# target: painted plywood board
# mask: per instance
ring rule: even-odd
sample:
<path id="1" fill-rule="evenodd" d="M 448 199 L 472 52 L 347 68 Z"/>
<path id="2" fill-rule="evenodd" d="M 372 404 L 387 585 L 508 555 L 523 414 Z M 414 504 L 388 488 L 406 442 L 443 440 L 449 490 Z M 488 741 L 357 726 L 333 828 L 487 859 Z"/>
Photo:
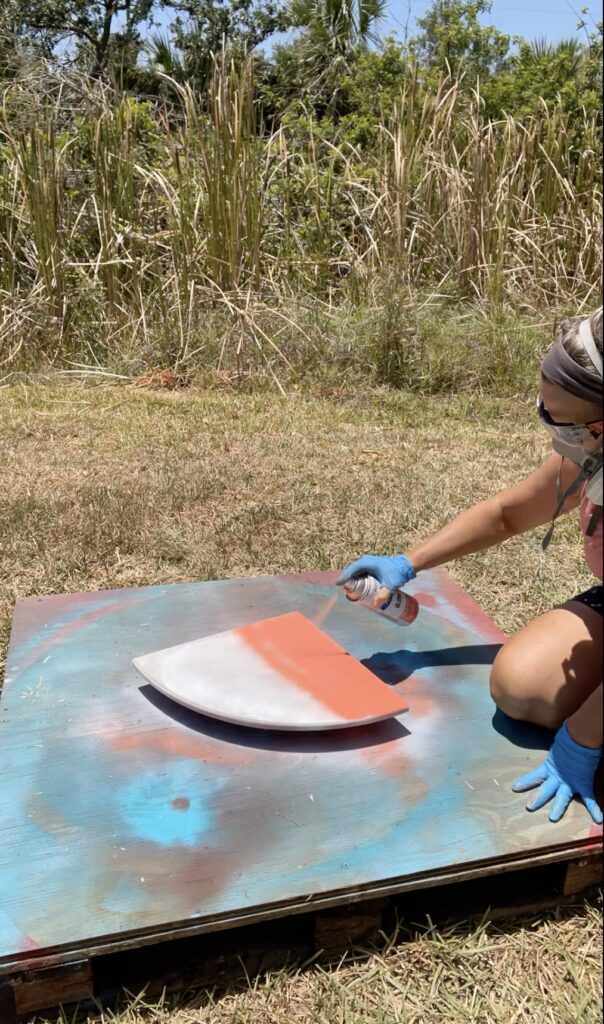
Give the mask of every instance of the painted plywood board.
<path id="1" fill-rule="evenodd" d="M 242 726 L 282 730 L 321 730 L 358 727 L 396 716 L 406 710 L 406 704 L 399 695 L 298 611 L 266 619 L 141 656 L 132 660 L 135 667 L 163 694 L 194 711 Z"/>
<path id="2" fill-rule="evenodd" d="M 386 683 L 409 707 L 404 716 L 366 727 L 318 733 L 280 733 L 241 728 L 198 715 L 158 694 L 131 664 L 137 655 L 296 610 L 315 622 L 332 591 L 333 576 L 267 578 L 186 584 L 27 599 L 16 605 L 0 713 L 0 974 L 19 962 L 126 941 L 287 912 L 287 908 L 420 881 L 445 870 L 451 874 L 474 864 L 478 872 L 519 857 L 570 847 L 582 850 L 601 842 L 601 833 L 576 801 L 559 824 L 550 824 L 546 812 L 526 813 L 523 798 L 510 791 L 512 779 L 540 763 L 551 736 L 496 714 L 488 690 L 489 668 L 502 637 L 474 602 L 441 569 L 421 574 L 409 587 L 422 606 L 414 626 L 404 627 L 339 598 L 321 630 Z"/>

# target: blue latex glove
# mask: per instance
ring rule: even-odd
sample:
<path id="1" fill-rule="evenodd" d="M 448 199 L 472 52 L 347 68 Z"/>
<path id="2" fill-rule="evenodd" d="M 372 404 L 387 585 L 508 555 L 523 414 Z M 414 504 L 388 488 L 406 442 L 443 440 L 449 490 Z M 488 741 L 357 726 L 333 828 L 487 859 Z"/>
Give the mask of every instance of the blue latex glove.
<path id="1" fill-rule="evenodd" d="M 390 591 L 402 588 L 406 583 L 415 578 L 416 574 L 414 569 L 408 558 L 402 554 L 394 556 L 380 556 L 366 555 L 348 564 L 336 582 L 337 585 L 342 585 L 349 580 L 369 575 L 375 578 L 384 587 Z"/>
<path id="2" fill-rule="evenodd" d="M 603 751 L 602 747 L 594 749 L 585 747 L 577 743 L 570 734 L 565 721 L 556 734 L 553 744 L 544 762 L 541 766 L 515 781 L 512 786 L 513 792 L 522 792 L 540 786 L 539 790 L 526 806 L 528 810 L 537 810 L 554 798 L 549 814 L 550 821 L 558 821 L 564 814 L 575 793 L 580 797 L 596 824 L 602 823 L 603 817 L 594 795 L 594 775 Z"/>

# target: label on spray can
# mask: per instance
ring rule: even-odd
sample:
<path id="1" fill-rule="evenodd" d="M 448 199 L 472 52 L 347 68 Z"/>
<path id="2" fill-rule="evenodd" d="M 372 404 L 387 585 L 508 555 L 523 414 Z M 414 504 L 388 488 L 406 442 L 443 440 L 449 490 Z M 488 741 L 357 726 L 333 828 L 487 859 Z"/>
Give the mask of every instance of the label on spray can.
<path id="1" fill-rule="evenodd" d="M 400 590 L 391 592 L 386 602 L 379 608 L 372 606 L 375 596 L 380 588 L 379 581 L 368 575 L 357 579 L 351 579 L 344 584 L 344 589 L 349 600 L 356 602 L 404 625 L 409 625 L 414 622 L 419 610 L 418 601 L 413 597 Z"/>
<path id="2" fill-rule="evenodd" d="M 389 604 L 393 607 L 395 614 L 391 616 L 406 625 L 410 625 L 415 619 L 419 611 L 419 606 L 417 600 L 413 597 L 399 590 L 395 590 L 392 594 Z"/>

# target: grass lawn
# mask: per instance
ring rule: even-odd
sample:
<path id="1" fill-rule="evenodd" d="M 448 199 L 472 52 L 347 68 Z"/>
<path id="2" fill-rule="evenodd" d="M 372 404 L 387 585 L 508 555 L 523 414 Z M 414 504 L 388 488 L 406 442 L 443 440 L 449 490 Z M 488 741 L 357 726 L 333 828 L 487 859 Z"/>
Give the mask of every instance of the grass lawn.
<path id="1" fill-rule="evenodd" d="M 515 481 L 545 458 L 549 446 L 529 403 L 464 395 L 432 398 L 389 392 L 341 393 L 328 396 L 253 394 L 194 386 L 179 392 L 138 391 L 125 388 L 15 384 L 0 391 L 0 446 L 3 481 L 0 504 L 0 670 L 6 653 L 13 602 L 25 595 L 340 567 L 359 552 L 402 550 L 471 503 Z M 133 999 L 115 1016 L 106 1012 L 102 1020 L 131 1024 L 168 1021 L 172 1024 L 417 1024 L 476 1022 L 593 1022 L 601 1020 L 601 922 L 599 904 L 594 902 L 509 925 L 420 934 L 415 941 L 336 965 L 276 975 L 214 1000 L 205 992 L 147 1008 Z M 560 523 L 546 558 L 537 549 L 542 530 L 451 566 L 451 571 L 505 632 L 516 630 L 531 617 L 593 582 L 584 565 L 577 521 L 573 515 Z"/>

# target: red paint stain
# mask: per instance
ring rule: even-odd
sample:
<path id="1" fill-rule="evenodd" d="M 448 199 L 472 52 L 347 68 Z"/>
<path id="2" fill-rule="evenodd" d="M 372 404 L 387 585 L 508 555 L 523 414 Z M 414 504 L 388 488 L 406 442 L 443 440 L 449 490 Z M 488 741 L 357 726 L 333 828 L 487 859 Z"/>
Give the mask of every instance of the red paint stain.
<path id="1" fill-rule="evenodd" d="M 52 631 L 40 642 L 35 646 L 31 653 L 20 659 L 19 675 L 51 648 L 80 630 L 100 619 L 134 603 L 137 599 L 131 596 L 109 602 L 100 607 L 84 613 L 75 619 Z M 98 595 L 94 594 L 90 597 L 98 601 Z"/>
<path id="2" fill-rule="evenodd" d="M 437 709 L 437 701 L 428 696 L 424 685 L 421 678 L 418 674 L 413 674 L 404 681 L 405 693 L 405 697 L 414 716 L 423 717 L 427 717 L 435 713 Z M 451 700 L 451 694 L 448 699 Z"/>
<path id="3" fill-rule="evenodd" d="M 421 717 L 426 717 L 434 714 L 436 706 L 435 701 L 425 696 L 420 696 L 414 693 L 410 700 L 410 707 L 412 710 L 414 716 Z"/>
<path id="4" fill-rule="evenodd" d="M 431 595 L 425 592 L 415 592 L 414 596 L 420 605 L 420 606 L 433 608 L 437 606 L 437 602 L 435 598 Z"/>
<path id="5" fill-rule="evenodd" d="M 438 590 L 441 600 L 437 602 L 443 609 L 443 616 L 447 618 L 446 605 L 450 604 L 467 623 L 471 629 L 479 634 L 486 640 L 497 642 L 505 641 L 505 636 L 480 607 L 452 578 L 446 571 L 437 569 L 432 571 L 438 576 Z"/>
<path id="6" fill-rule="evenodd" d="M 29 799 L 27 803 L 27 812 L 29 820 L 33 822 L 40 830 L 56 837 L 61 837 L 65 835 L 66 830 L 69 826 L 69 820 L 63 817 L 47 805 L 41 795 L 33 794 Z"/>
<path id="7" fill-rule="evenodd" d="M 217 849 L 197 847 L 190 851 L 182 847 L 158 848 L 153 844 L 141 842 L 131 844 L 120 854 L 119 871 L 136 886 L 141 879 L 153 910 L 154 922 L 167 922 L 206 916 L 208 904 L 215 905 L 232 879 L 240 876 L 247 866 L 246 859 L 266 848 L 266 835 L 247 835 L 245 846 L 241 844 L 240 835 L 228 832 L 229 818 L 223 824 L 227 830 L 224 836 L 224 845 Z M 98 875 L 103 878 L 96 895 L 102 902 L 115 884 L 115 863 L 110 861 Z M 137 914 L 124 909 L 133 926 L 138 926 Z"/>
<path id="8" fill-rule="evenodd" d="M 182 811 L 187 810 L 190 806 L 190 800 L 185 797 L 179 797 L 172 800 L 172 807 L 174 810 L 178 810 Z"/>
<path id="9" fill-rule="evenodd" d="M 209 743 L 202 738 L 189 735 L 175 728 L 160 729 L 115 736 L 111 744 L 113 749 L 121 751 L 145 749 L 174 756 L 188 758 L 201 761 L 226 765 L 241 765 L 257 759 L 258 755 L 252 748 L 237 748 L 218 741 L 214 744 Z"/>
<path id="10" fill-rule="evenodd" d="M 398 714 L 407 708 L 399 695 L 377 681 L 375 675 L 344 651 L 335 641 L 318 629 L 298 611 L 242 627 L 236 631 L 237 635 L 277 672 L 345 721 Z"/>
<path id="11" fill-rule="evenodd" d="M 380 774 L 390 778 L 404 778 L 407 784 L 409 780 L 409 776 L 412 766 L 409 758 L 403 755 L 397 745 L 401 742 L 397 740 L 374 748 L 370 747 L 365 748 L 362 752 L 363 759 L 369 763 L 371 767 L 379 770 Z"/>

